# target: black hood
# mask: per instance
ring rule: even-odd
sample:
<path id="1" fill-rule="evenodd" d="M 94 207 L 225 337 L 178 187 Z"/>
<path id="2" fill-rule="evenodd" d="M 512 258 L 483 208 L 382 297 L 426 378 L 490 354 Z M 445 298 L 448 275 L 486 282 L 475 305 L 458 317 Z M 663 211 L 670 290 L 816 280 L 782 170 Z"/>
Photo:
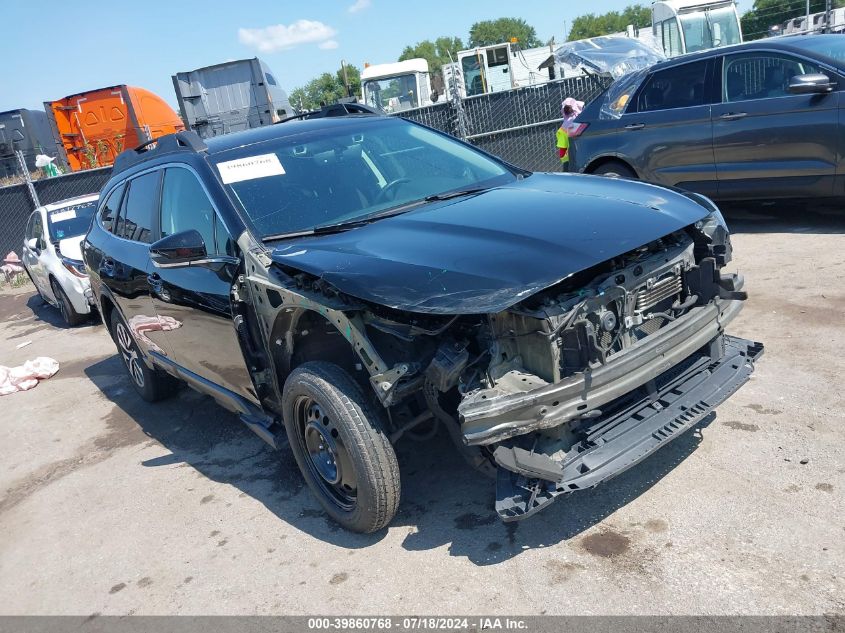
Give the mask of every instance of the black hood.
<path id="1" fill-rule="evenodd" d="M 658 186 L 594 176 L 535 174 L 525 179 L 472 196 L 425 205 L 412 211 L 340 233 L 286 241 L 273 250 L 272 259 L 283 266 L 316 275 L 346 294 L 396 309 L 431 314 L 496 313 L 576 273 L 669 234 L 707 216 L 709 210 L 683 195 Z"/>

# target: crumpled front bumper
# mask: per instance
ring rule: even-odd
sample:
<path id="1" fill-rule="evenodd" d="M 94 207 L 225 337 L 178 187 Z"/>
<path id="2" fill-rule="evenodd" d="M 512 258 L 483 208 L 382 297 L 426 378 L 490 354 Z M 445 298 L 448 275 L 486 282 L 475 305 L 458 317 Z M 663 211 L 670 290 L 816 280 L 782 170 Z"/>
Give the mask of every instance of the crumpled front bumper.
<path id="1" fill-rule="evenodd" d="M 763 344 L 720 334 L 706 346 L 643 386 L 603 408 L 601 416 L 587 421 L 576 430 L 579 440 L 561 459 L 552 442 L 526 449 L 516 440 L 511 446 L 501 445 L 493 452 L 498 466 L 496 501 L 496 510 L 504 521 L 520 520 L 531 515 L 550 504 L 560 495 L 595 486 L 625 471 L 694 426 L 749 379 L 756 361 L 763 353 Z"/>

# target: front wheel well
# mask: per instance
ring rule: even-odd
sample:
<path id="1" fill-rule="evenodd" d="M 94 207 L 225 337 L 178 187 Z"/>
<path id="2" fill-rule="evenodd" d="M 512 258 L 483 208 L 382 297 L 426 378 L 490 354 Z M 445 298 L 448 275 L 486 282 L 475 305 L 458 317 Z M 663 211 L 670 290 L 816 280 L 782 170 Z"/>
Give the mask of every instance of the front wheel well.
<path id="1" fill-rule="evenodd" d="M 337 328 L 324 316 L 313 310 L 303 310 L 297 313 L 279 313 L 271 333 L 271 343 L 273 350 L 273 360 L 279 380 L 283 383 L 289 373 L 302 364 L 309 361 L 322 361 L 329 362 L 341 367 L 354 376 L 358 373 L 361 361 L 350 344 Z"/>
<path id="2" fill-rule="evenodd" d="M 625 160 L 621 158 L 613 156 L 607 156 L 596 159 L 585 168 L 584 173 L 593 174 L 602 167 L 611 164 L 617 164 L 622 166 L 629 170 L 637 176 L 638 175 L 635 169 Z"/>

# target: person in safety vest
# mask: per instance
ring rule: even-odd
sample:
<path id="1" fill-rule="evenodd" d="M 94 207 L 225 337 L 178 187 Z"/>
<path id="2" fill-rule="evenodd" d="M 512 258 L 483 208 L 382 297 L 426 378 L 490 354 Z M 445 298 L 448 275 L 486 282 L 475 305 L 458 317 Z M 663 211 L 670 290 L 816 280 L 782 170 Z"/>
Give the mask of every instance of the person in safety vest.
<path id="1" fill-rule="evenodd" d="M 570 142 L 569 135 L 576 127 L 575 119 L 583 109 L 584 103 L 571 97 L 566 99 L 562 103 L 562 108 L 563 122 L 556 132 L 556 144 L 560 160 L 564 171 L 568 171 L 569 161 L 569 150 Z"/>

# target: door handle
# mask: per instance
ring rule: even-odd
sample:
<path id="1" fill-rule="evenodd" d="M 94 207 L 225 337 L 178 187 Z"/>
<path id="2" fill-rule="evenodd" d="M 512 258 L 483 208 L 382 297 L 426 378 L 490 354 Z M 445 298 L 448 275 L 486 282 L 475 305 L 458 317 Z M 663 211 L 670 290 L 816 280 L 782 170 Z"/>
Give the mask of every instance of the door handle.
<path id="1" fill-rule="evenodd" d="M 729 121 L 736 120 L 743 118 L 748 114 L 745 112 L 729 112 L 731 113 L 726 113 L 720 116 L 721 120 Z"/>
<path id="2" fill-rule="evenodd" d="M 629 124 L 624 127 L 625 130 L 633 131 L 643 129 L 646 125 L 642 123 L 636 123 L 634 124 Z"/>

